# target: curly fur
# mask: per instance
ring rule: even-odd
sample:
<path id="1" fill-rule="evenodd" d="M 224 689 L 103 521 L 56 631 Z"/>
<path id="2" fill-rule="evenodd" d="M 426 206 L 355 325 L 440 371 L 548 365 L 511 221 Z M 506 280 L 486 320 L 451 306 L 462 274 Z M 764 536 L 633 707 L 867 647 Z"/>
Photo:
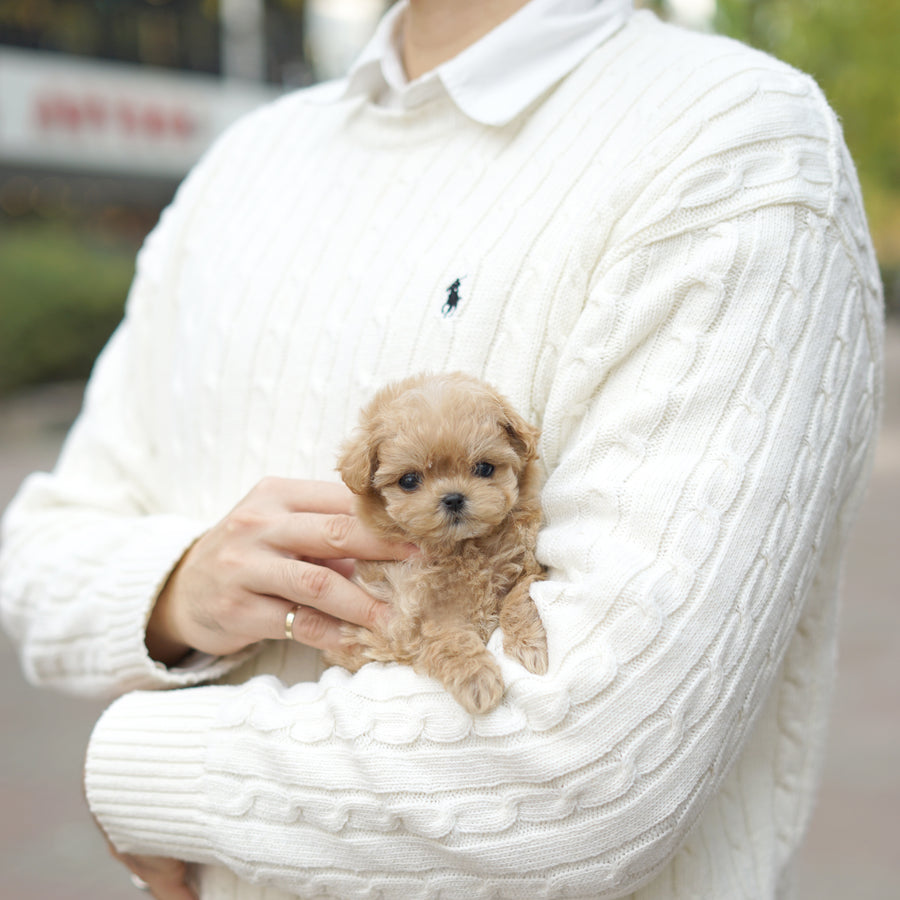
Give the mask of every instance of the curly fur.
<path id="1" fill-rule="evenodd" d="M 488 384 L 460 372 L 446 375 L 418 375 L 383 388 L 361 414 L 360 426 L 342 451 L 338 467 L 344 481 L 357 496 L 357 514 L 373 531 L 388 538 L 417 544 L 420 554 L 404 562 L 358 562 L 356 580 L 372 594 L 392 604 L 395 613 L 384 633 L 347 625 L 344 648 L 326 658 L 353 671 L 369 661 L 398 661 L 439 680 L 470 713 L 485 713 L 500 703 L 504 687 L 498 664 L 486 648 L 486 641 L 498 624 L 503 630 L 505 652 L 535 674 L 547 671 L 546 636 L 528 588 L 545 573 L 533 554 L 540 518 L 536 461 L 538 433 Z"/>

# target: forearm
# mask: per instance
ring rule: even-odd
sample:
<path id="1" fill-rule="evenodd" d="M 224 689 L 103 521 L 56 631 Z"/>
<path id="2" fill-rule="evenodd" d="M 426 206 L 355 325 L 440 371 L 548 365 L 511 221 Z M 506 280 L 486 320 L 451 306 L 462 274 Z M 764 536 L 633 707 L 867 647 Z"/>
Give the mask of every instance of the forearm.
<path id="1" fill-rule="evenodd" d="M 173 302 L 165 281 L 193 195 L 204 174 L 200 171 L 179 190 L 179 200 L 165 214 L 140 253 L 136 278 L 128 299 L 126 317 L 100 355 L 87 387 L 83 410 L 67 438 L 54 472 L 34 475 L 26 481 L 4 515 L 0 567 L 0 606 L 4 627 L 20 646 L 26 675 L 35 682 L 73 692 L 107 696 L 138 687 L 160 687 L 196 682 L 197 674 L 176 675 L 155 664 L 146 651 L 145 631 L 157 594 L 185 550 L 207 526 L 166 498 L 169 475 L 157 465 L 159 432 L 153 415 L 166 405 L 157 393 L 168 369 Z"/>
<path id="2" fill-rule="evenodd" d="M 199 523 L 177 516 L 144 516 L 117 514 L 95 509 L 60 506 L 51 476 L 35 476 L 26 484 L 5 519 L 2 559 L 3 625 L 19 646 L 25 674 L 34 683 L 82 695 L 111 696 L 136 688 L 168 687 L 189 684 L 220 674 L 233 663 L 215 663 L 178 672 L 156 662 L 146 647 L 146 626 L 159 591 L 171 570 L 202 527 Z"/>

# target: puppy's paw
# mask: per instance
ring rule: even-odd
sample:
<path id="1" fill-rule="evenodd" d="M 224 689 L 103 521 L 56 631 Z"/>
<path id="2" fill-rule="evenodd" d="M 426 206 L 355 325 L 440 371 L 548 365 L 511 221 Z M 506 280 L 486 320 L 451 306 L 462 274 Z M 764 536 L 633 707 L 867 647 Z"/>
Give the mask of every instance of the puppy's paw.
<path id="1" fill-rule="evenodd" d="M 367 642 L 366 638 L 370 636 L 370 632 L 360 627 L 346 625 L 341 628 L 342 643 L 339 648 L 323 652 L 323 659 L 327 664 L 340 666 L 351 672 L 355 672 L 372 659 L 366 648 Z"/>
<path id="2" fill-rule="evenodd" d="M 499 704 L 504 692 L 504 684 L 498 668 L 485 665 L 472 671 L 469 677 L 451 686 L 451 691 L 459 703 L 471 714 L 483 714 L 493 709 Z"/>
<path id="3" fill-rule="evenodd" d="M 541 675 L 546 673 L 548 668 L 548 655 L 546 633 L 536 606 L 529 594 L 529 589 L 535 578 L 524 578 L 515 585 L 505 599 L 500 615 L 500 625 L 502 630 L 504 651 L 507 656 L 518 661 L 530 672 Z"/>
<path id="4" fill-rule="evenodd" d="M 548 667 L 548 654 L 546 636 L 542 629 L 538 629 L 527 635 L 519 635 L 514 639 L 508 640 L 504 634 L 504 651 L 509 657 L 518 661 L 530 672 L 540 675 L 546 674 Z"/>

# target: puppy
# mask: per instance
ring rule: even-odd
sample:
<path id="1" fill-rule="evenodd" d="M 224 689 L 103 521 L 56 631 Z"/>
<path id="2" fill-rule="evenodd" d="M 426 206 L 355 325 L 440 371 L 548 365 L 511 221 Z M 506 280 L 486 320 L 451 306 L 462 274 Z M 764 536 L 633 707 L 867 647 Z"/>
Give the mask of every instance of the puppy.
<path id="1" fill-rule="evenodd" d="M 398 661 L 439 680 L 469 713 L 484 713 L 499 705 L 504 687 L 498 664 L 485 645 L 496 626 L 502 627 L 504 652 L 536 674 L 547 672 L 546 636 L 528 587 L 545 576 L 533 553 L 540 521 L 536 446 L 539 433 L 488 385 L 465 374 L 415 376 L 383 388 L 362 412 L 360 427 L 342 450 L 338 468 L 345 483 L 357 496 L 357 514 L 370 529 L 389 539 L 417 544 L 420 554 L 403 562 L 357 562 L 355 579 L 371 594 L 392 604 L 395 612 L 384 634 L 346 625 L 344 648 L 325 659 L 354 671 L 368 661 Z"/>

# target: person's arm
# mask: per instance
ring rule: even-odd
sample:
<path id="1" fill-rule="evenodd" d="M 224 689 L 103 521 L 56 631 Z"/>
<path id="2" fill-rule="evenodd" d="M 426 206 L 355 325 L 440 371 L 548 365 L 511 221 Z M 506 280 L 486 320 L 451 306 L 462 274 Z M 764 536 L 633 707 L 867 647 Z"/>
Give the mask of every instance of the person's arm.
<path id="1" fill-rule="evenodd" d="M 4 628 L 19 645 L 25 674 L 35 683 L 75 693 L 107 696 L 137 687 L 163 687 L 188 684 L 219 675 L 235 662 L 192 658 L 183 669 L 169 669 L 150 658 L 145 645 L 145 628 L 156 596 L 182 554 L 209 525 L 185 512 L 160 509 L 156 490 L 166 475 L 158 467 L 154 420 L 169 371 L 173 300 L 167 289 L 170 271 L 178 266 L 196 192 L 205 177 L 207 159 L 185 183 L 138 255 L 136 276 L 128 299 L 125 318 L 99 357 L 86 390 L 84 406 L 65 443 L 53 473 L 36 473 L 26 480 L 4 516 L 0 565 L 0 606 Z"/>
<path id="2" fill-rule="evenodd" d="M 118 849 L 223 865 L 250 881 L 313 895 L 414 894 L 440 889 L 441 895 L 624 896 L 652 877 L 676 852 L 746 743 L 820 567 L 836 564 L 861 487 L 880 400 L 881 315 L 877 279 L 854 186 L 830 115 L 819 101 L 787 96 L 771 115 L 776 135 L 797 102 L 811 137 L 779 147 L 735 139 L 723 114 L 694 150 L 670 161 L 613 230 L 580 319 L 560 354 L 546 406 L 541 450 L 548 470 L 539 556 L 550 576 L 532 589 L 548 634 L 550 669 L 546 677 L 532 676 L 501 654 L 501 634 L 492 639 L 508 689 L 500 708 L 473 720 L 435 683 L 401 666 L 369 665 L 355 675 L 331 668 L 317 683 L 286 687 L 273 677 L 256 677 L 240 687 L 200 687 L 159 695 L 139 691 L 115 702 L 99 721 L 90 744 L 86 780 L 91 807 Z"/>
<path id="3" fill-rule="evenodd" d="M 140 253 L 124 320 L 101 355 L 88 384 L 84 409 L 68 437 L 54 472 L 30 476 L 5 514 L 0 565 L 0 608 L 5 628 L 19 645 L 25 672 L 32 682 L 76 693 L 110 696 L 137 688 L 178 687 L 214 679 L 240 663 L 262 639 L 285 639 L 286 613 L 295 608 L 292 636 L 306 645 L 335 649 L 342 620 L 372 626 L 386 607 L 347 580 L 349 558 L 397 558 L 410 550 L 387 545 L 365 532 L 352 514 L 352 494 L 343 485 L 273 478 L 263 479 L 232 508 L 211 521 L 198 520 L 189 504 L 172 495 L 159 435 L 179 432 L 164 420 L 179 389 L 174 353 L 177 329 L 189 326 L 191 304 L 202 301 L 182 285 L 177 274 L 192 242 L 191 221 L 209 176 L 240 140 L 253 140 L 253 117 L 247 118 L 194 169 Z"/>
<path id="4" fill-rule="evenodd" d="M 7 516 L 3 564 L 4 615 L 8 629 L 21 643 L 26 673 L 37 682 L 81 693 L 115 693 L 139 687 L 176 687 L 214 678 L 238 663 L 263 639 L 285 639 L 286 615 L 293 610 L 292 638 L 318 649 L 338 649 L 344 621 L 375 628 L 388 608 L 348 580 L 353 558 L 403 558 L 415 549 L 378 540 L 353 515 L 353 494 L 341 484 L 268 477 L 260 481 L 233 509 L 208 528 L 179 512 L 160 513 L 153 486 L 166 474 L 156 469 L 152 417 L 136 412 L 154 391 L 137 383 L 139 372 L 148 380 L 162 375 L 141 346 L 149 343 L 147 335 L 161 332 L 155 319 L 141 320 L 133 302 L 130 316 L 105 351 L 91 382 L 87 408 L 73 431 L 56 472 L 31 478 Z"/>

